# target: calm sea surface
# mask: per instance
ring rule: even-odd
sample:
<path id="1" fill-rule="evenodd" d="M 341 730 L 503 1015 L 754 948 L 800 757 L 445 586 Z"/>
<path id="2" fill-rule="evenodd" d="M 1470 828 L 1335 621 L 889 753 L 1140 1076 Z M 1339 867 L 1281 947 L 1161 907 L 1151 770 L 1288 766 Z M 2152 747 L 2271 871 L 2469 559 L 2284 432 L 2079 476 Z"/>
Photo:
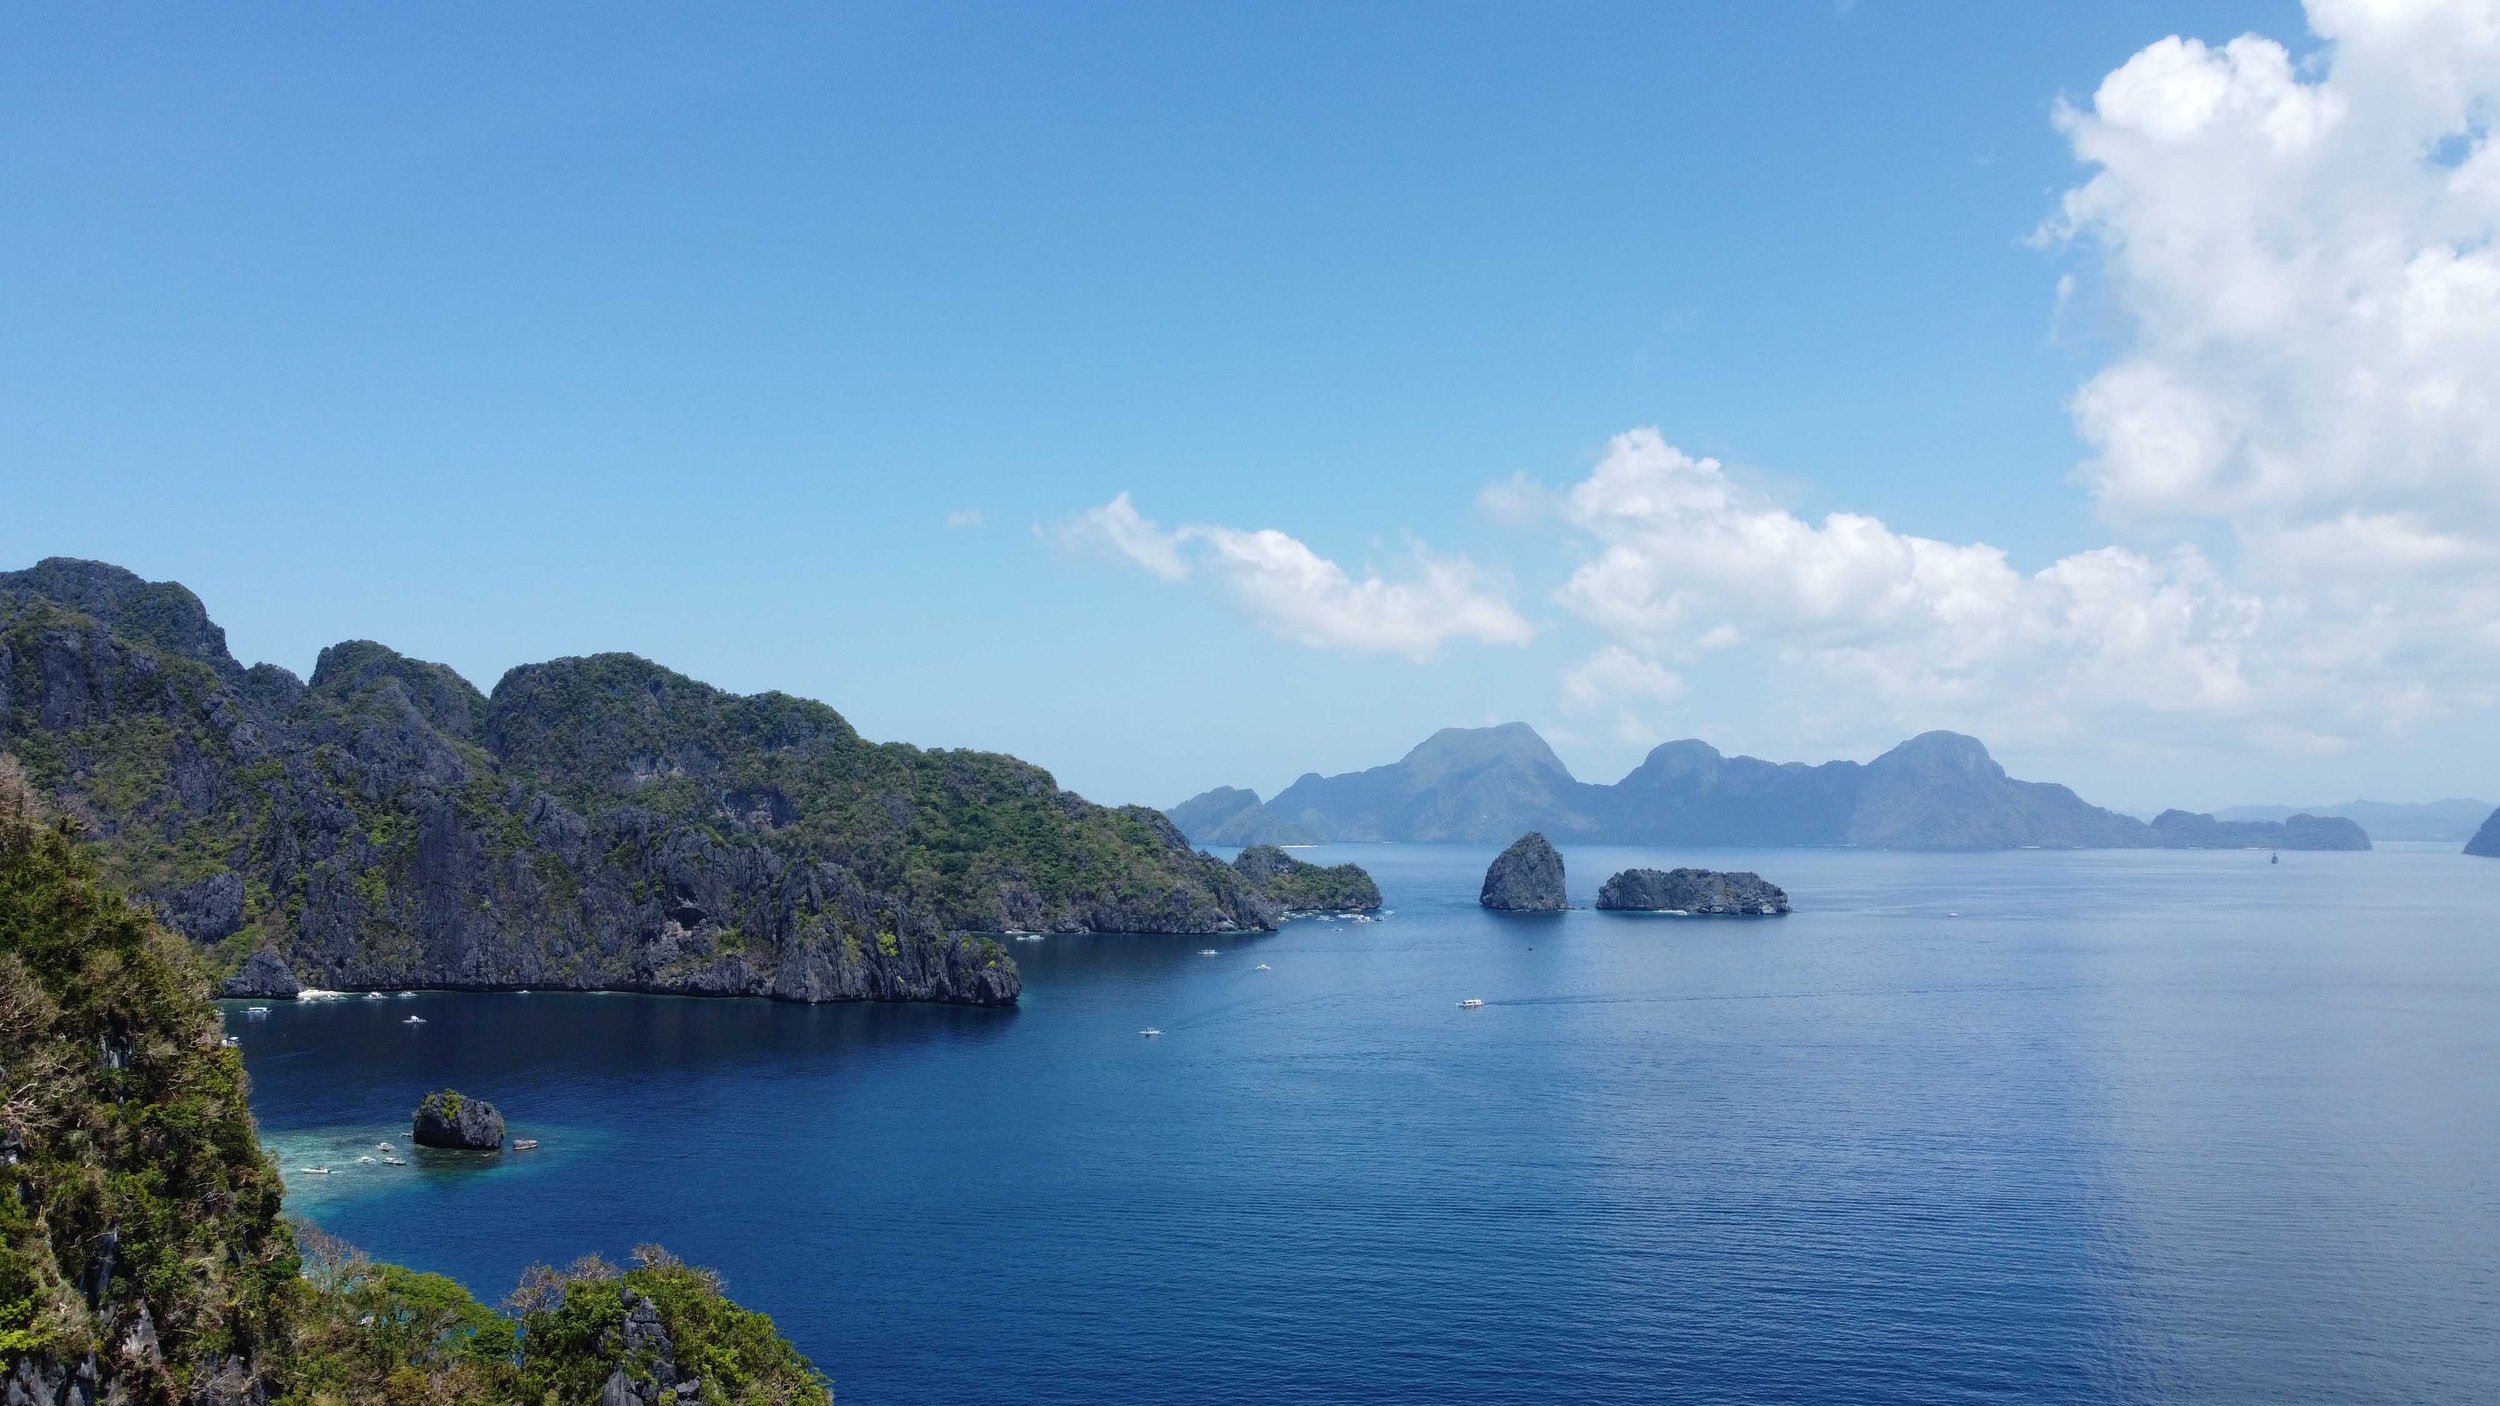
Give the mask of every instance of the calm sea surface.
<path id="1" fill-rule="evenodd" d="M 1395 911 L 1377 924 L 1306 921 L 1254 938 L 1059 937 L 1014 946 L 1027 986 L 1018 1012 L 572 995 L 446 996 L 234 1009 L 266 1137 L 289 1169 L 291 1206 L 380 1256 L 455 1275 L 492 1300 L 529 1264 L 653 1241 L 724 1272 L 733 1295 L 772 1314 L 852 1403 L 1003 1402 L 2490 1401 L 2500 1382 L 2500 863 L 2418 848 L 2348 854 L 2150 853 L 1566 852 L 1575 902 L 1630 863 L 1756 868 L 1792 893 L 1794 916 L 1748 923 L 1597 914 L 1502 919 L 1473 903 L 1489 849 L 1354 845 L 1311 855 L 1366 864 Z M 404 1134 L 418 1095 L 445 1083 L 494 1100 L 538 1152 L 391 1167 L 352 1159 Z"/>

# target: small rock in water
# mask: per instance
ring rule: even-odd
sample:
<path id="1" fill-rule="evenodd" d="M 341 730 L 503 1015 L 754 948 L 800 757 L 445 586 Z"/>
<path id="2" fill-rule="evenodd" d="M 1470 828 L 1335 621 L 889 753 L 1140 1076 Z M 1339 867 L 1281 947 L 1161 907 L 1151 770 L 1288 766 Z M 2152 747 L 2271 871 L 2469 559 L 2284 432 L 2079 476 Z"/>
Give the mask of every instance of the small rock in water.
<path id="1" fill-rule="evenodd" d="M 1530 832 L 1511 845 L 1489 866 L 1480 894 L 1480 905 L 1492 910 L 1526 912 L 1559 911 L 1567 907 L 1563 859 L 1542 833 Z"/>
<path id="2" fill-rule="evenodd" d="M 1597 905 L 1600 909 L 1622 911 L 1668 911 L 1710 915 L 1767 916 L 1790 912 L 1790 902 L 1784 891 L 1751 872 L 1724 872 L 1687 868 L 1664 871 L 1636 867 L 1615 874 L 1602 887 Z"/>
<path id="3" fill-rule="evenodd" d="M 472 1150 L 500 1150 L 505 1136 L 505 1121 L 492 1104 L 484 1100 L 467 1097 L 450 1089 L 427 1095 L 414 1114 L 412 1134 L 415 1143 L 424 1146 Z"/>

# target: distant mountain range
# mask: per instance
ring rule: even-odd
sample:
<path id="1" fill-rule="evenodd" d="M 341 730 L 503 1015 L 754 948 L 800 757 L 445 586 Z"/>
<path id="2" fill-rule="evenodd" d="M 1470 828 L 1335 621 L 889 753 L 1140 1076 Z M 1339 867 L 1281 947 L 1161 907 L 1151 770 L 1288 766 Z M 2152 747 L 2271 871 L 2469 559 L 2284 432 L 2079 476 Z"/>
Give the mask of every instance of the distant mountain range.
<path id="1" fill-rule="evenodd" d="M 1614 785 L 1580 782 L 1528 724 L 1511 723 L 1489 728 L 1441 730 L 1394 764 L 1330 777 L 1307 773 L 1271 801 L 1229 786 L 1201 794 L 1166 812 L 1193 843 L 1212 844 L 1403 841 L 1505 842 L 1528 830 L 1582 841 L 1695 846 L 1846 846 L 1895 849 L 2202 848 L 2368 849 L 2370 837 L 2349 818 L 2304 815 L 2237 821 L 2174 809 L 2148 823 L 2089 804 L 2063 785 L 2011 779 L 1975 738 L 1938 730 L 1912 738 L 1870 762 L 1782 763 L 1725 755 L 1699 740 L 1666 743 Z"/>
<path id="2" fill-rule="evenodd" d="M 2462 841 L 2471 837 L 2495 809 L 2492 802 L 2469 799 L 2449 799 L 2431 802 L 2406 804 L 2358 800 L 2331 806 L 2292 807 L 2274 806 L 2238 806 L 2215 811 L 2216 818 L 2225 821 L 2280 821 L 2298 813 L 2351 819 L 2375 841 Z"/>

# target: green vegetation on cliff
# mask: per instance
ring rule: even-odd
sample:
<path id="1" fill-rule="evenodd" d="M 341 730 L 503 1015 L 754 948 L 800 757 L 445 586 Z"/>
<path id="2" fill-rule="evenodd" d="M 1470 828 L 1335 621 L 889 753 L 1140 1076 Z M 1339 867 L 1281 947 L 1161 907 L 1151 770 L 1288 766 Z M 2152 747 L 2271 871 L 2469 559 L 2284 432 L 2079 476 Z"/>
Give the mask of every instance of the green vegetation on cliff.
<path id="1" fill-rule="evenodd" d="M 1248 847 L 1233 861 L 1235 869 L 1252 888 L 1290 913 L 1372 911 L 1383 905 L 1378 888 L 1366 871 L 1351 863 L 1324 867 L 1299 860 L 1272 844 Z"/>
<path id="2" fill-rule="evenodd" d="M 170 925 L 211 949 L 220 973 L 268 951 L 258 970 L 319 985 L 636 989 L 784 997 L 1012 1003 L 1021 985 L 1010 957 L 982 934 L 1010 930 L 1213 932 L 1272 926 L 1276 910 L 1147 807 L 1099 807 L 1059 788 L 1046 771 L 1004 755 L 868 742 L 827 706 L 777 693 L 734 696 L 627 654 L 567 659 L 512 669 L 488 696 L 450 670 L 359 640 L 325 649 L 308 684 L 273 666 L 242 667 L 190 592 L 101 564 L 55 559 L 0 577 L 0 748 L 17 752 L 41 790 L 86 823 L 111 880 L 155 904 Z"/>
<path id="3" fill-rule="evenodd" d="M 728 1301 L 715 1278 L 647 1246 L 625 1272 L 589 1258 L 567 1273 L 533 1270 L 504 1314 L 485 1307 L 453 1280 L 369 1261 L 328 1236 L 280 1219 L 281 1182 L 256 1142 L 238 1052 L 224 1046 L 202 969 L 189 945 L 103 886 L 75 819 L 47 817 L 15 760 L 0 754 L 0 1382 L 11 1400 L 341 1406 L 392 1403 L 488 1406 L 594 1401 L 610 1386 L 692 1389 L 665 1398 L 725 1406 L 830 1402 L 825 1382 L 762 1316 Z"/>

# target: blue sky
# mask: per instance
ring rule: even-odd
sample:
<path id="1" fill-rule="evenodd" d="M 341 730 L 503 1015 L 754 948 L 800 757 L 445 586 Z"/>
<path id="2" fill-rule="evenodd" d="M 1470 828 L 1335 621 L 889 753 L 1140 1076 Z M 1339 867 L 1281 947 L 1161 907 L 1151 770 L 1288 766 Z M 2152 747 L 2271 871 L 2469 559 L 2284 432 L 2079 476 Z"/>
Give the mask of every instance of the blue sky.
<path id="1" fill-rule="evenodd" d="M 2488 712 L 2430 707 L 2401 728 L 2282 743 L 2243 699 L 2144 730 L 2006 679 L 1868 706 L 1798 652 L 1835 649 L 1827 622 L 1749 623 L 1733 651 L 1649 633 L 1566 595 L 1606 530 L 1481 503 L 1486 486 L 1522 478 L 1561 494 L 1642 426 L 1803 522 L 1840 509 L 1928 539 L 1999 547 L 2020 574 L 2119 541 L 2148 557 L 2248 530 L 2221 509 L 2114 527 L 2138 505 L 2090 477 L 2071 400 L 2138 343 L 2144 308 L 2096 297 L 2110 258 L 2036 233 L 2092 169 L 2054 115 L 2164 35 L 2273 34 L 2316 72 L 2319 42 L 2295 4 L 1832 5 L 1755 6 L 1388 6 L 600 7 L 29 10 L 0 36 L 0 565 L 90 555 L 195 588 L 243 656 L 307 671 L 322 644 L 362 636 L 453 665 L 484 687 L 521 661 L 623 648 L 739 691 L 777 688 L 830 701 L 872 736 L 1015 751 L 1099 799 L 1151 801 L 1387 761 L 1437 725 L 1529 719 L 1587 776 L 1611 779 L 1658 738 L 1692 735 L 1779 758 L 1861 755 L 1924 724 L 1972 726 L 2014 764 L 2125 806 L 2494 791 L 2447 758 Z M 1153 523 L 1278 529 L 1359 579 L 1458 560 L 1528 628 L 1523 643 L 1454 635 L 1422 654 L 1297 638 L 1228 599 L 1215 564 L 1170 582 L 1087 545 L 1070 523 L 1124 491 Z M 1574 708 L 1570 671 L 1611 647 L 1674 684 Z M 2040 707 L 2077 708 L 2060 728 L 2026 729 Z"/>

